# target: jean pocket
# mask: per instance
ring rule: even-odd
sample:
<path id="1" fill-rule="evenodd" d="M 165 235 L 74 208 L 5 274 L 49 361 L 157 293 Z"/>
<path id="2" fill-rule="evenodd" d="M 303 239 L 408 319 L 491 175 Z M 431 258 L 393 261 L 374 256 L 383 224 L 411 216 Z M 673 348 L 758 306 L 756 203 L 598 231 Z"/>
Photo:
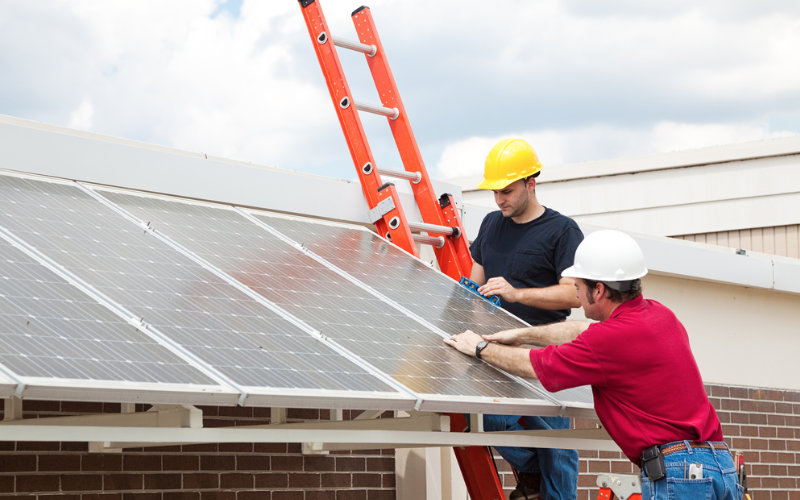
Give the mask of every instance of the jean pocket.
<path id="1" fill-rule="evenodd" d="M 713 491 L 713 485 L 712 478 L 708 477 L 700 479 L 667 478 L 667 491 L 669 500 L 685 500 L 689 499 L 696 500 L 708 500 L 712 499 Z"/>

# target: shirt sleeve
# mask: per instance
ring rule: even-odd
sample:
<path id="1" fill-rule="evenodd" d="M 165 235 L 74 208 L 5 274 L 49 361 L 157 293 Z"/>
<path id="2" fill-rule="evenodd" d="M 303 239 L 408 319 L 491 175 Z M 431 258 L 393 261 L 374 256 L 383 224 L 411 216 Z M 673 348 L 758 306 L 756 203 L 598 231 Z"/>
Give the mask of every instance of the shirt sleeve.
<path id="1" fill-rule="evenodd" d="M 555 259 L 557 279 L 561 278 L 561 272 L 574 264 L 574 257 L 577 248 L 584 238 L 583 234 L 578 226 L 573 221 L 565 230 L 558 241 L 555 253 Z"/>
<path id="2" fill-rule="evenodd" d="M 469 249 L 472 258 L 478 265 L 483 265 L 482 250 L 482 246 L 485 235 L 487 231 L 488 220 L 492 214 L 488 214 L 482 221 L 479 229 L 478 234 L 471 244 Z"/>
<path id="3" fill-rule="evenodd" d="M 561 390 L 585 385 L 602 386 L 606 384 L 606 376 L 599 360 L 592 348 L 591 341 L 595 336 L 591 329 L 597 328 L 600 324 L 593 324 L 573 341 L 560 345 L 553 345 L 538 349 L 531 349 L 530 358 L 533 368 L 542 385 L 550 392 L 556 392 Z"/>

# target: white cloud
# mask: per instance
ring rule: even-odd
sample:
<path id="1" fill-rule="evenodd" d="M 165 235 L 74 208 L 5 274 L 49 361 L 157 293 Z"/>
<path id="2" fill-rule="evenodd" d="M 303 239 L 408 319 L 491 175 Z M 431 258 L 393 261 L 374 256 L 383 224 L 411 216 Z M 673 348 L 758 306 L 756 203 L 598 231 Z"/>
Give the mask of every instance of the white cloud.
<path id="1" fill-rule="evenodd" d="M 91 130 L 93 123 L 94 107 L 90 99 L 86 99 L 71 113 L 69 122 L 67 127 L 84 130 Z"/>
<path id="2" fill-rule="evenodd" d="M 479 175 L 487 151 L 498 138 L 517 135 L 531 140 L 545 165 L 633 155 L 800 132 L 800 65 L 791 64 L 800 43 L 800 4 L 776 1 L 755 5 L 748 1 L 671 2 L 656 4 L 629 1 L 544 0 L 533 2 L 498 0 L 489 8 L 481 2 L 401 0 L 374 0 L 370 5 L 421 150 L 434 176 Z M 238 17 L 226 11 L 216 17 L 221 0 L 126 1 L 60 0 L 47 3 L 6 0 L 0 24 L 0 113 L 222 156 L 351 179 L 355 174 L 297 2 L 243 1 Z M 368 103 L 377 99 L 363 56 L 339 52 L 355 97 Z M 384 119 L 363 118 L 377 163 L 398 166 Z M 354 40 L 350 1 L 321 0 L 332 34 Z"/>

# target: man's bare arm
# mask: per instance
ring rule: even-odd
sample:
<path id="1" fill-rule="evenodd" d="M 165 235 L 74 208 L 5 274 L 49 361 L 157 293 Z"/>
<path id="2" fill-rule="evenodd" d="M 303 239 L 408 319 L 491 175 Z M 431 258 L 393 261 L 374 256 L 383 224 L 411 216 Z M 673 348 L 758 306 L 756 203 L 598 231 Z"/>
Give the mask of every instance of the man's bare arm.
<path id="1" fill-rule="evenodd" d="M 477 263 L 473 259 L 472 267 L 470 275 L 470 279 L 479 285 L 484 285 L 486 282 L 485 276 L 485 272 L 483 266 Z"/>
<path id="2" fill-rule="evenodd" d="M 493 334 L 483 336 L 484 339 L 503 344 L 512 345 L 530 344 L 539 346 L 558 345 L 572 341 L 588 328 L 591 322 L 585 321 L 565 321 L 531 327 L 525 327 L 500 331 Z"/>
<path id="3" fill-rule="evenodd" d="M 530 349 L 499 344 L 491 343 L 481 352 L 481 359 L 512 374 L 528 378 L 536 378 L 529 356 Z M 472 331 L 468 330 L 444 339 L 445 343 L 455 348 L 464 354 L 475 357 L 477 344 L 483 339 Z"/>
<path id="4" fill-rule="evenodd" d="M 580 303 L 577 297 L 573 278 L 561 278 L 557 285 L 541 288 L 516 288 L 509 284 L 505 278 L 499 277 L 491 278 L 477 290 L 482 294 L 488 296 L 498 295 L 507 302 L 513 302 L 548 310 L 568 309 L 580 307 Z M 478 283 L 482 283 L 474 279 Z"/>

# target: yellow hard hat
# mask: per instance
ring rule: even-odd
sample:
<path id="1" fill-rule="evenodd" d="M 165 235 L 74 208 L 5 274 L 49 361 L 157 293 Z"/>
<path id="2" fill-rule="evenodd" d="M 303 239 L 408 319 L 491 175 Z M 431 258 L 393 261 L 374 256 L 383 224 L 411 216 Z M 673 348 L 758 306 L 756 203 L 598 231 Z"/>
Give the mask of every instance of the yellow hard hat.
<path id="1" fill-rule="evenodd" d="M 478 189 L 497 190 L 503 189 L 513 182 L 533 175 L 539 172 L 542 167 L 537 155 L 529 143 L 521 139 L 503 139 L 496 144 L 489 153 L 485 162 L 484 180 L 477 187 Z"/>

